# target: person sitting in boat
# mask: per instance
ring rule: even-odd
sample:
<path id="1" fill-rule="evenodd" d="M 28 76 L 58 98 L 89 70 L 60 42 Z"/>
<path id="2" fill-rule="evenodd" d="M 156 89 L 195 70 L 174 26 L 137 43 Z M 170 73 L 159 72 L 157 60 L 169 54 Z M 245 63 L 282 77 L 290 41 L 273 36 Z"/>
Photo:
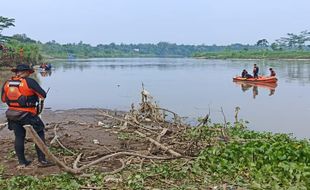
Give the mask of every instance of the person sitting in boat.
<path id="1" fill-rule="evenodd" d="M 276 75 L 275 71 L 271 68 L 269 68 L 270 74 L 271 77 L 275 77 Z"/>
<path id="2" fill-rule="evenodd" d="M 42 63 L 40 66 L 41 69 L 45 69 L 46 67 L 46 63 Z"/>
<path id="3" fill-rule="evenodd" d="M 254 78 L 258 78 L 259 68 L 256 64 L 254 64 L 253 73 Z"/>
<path id="4" fill-rule="evenodd" d="M 50 70 L 52 67 L 53 66 L 49 63 L 48 65 L 47 63 L 47 68 Z"/>
<path id="5" fill-rule="evenodd" d="M 244 78 L 252 78 L 254 77 L 249 74 L 248 73 L 246 69 L 245 68 L 242 72 L 241 77 Z"/>
<path id="6" fill-rule="evenodd" d="M 50 64 L 44 63 L 40 65 L 40 68 L 45 71 L 51 70 L 52 65 Z"/>

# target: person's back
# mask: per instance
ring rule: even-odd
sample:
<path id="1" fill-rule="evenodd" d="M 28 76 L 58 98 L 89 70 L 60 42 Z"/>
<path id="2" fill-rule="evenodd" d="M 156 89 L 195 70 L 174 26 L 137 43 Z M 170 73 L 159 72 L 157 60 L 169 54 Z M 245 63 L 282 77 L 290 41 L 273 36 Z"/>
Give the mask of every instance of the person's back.
<path id="1" fill-rule="evenodd" d="M 270 71 L 270 75 L 271 77 L 275 77 L 276 75 L 275 71 L 271 68 L 269 69 Z"/>
<path id="2" fill-rule="evenodd" d="M 44 124 L 38 116 L 38 111 L 36 107 L 39 102 L 39 98 L 43 100 L 46 96 L 46 93 L 34 79 L 28 78 L 30 74 L 35 71 L 27 65 L 21 64 L 11 71 L 16 73 L 12 78 L 5 82 L 2 88 L 1 96 L 1 100 L 8 105 L 8 109 L 6 112 L 6 116 L 8 121 L 8 125 L 9 129 L 14 131 L 15 137 L 15 150 L 20 166 L 24 167 L 30 164 L 31 161 L 26 160 L 24 152 L 24 145 L 26 133 L 25 129 L 22 127 L 25 125 L 31 125 L 35 130 L 43 142 L 45 141 L 44 128 Z M 36 146 L 37 153 L 39 162 L 43 165 L 50 164 L 46 161 L 45 156 L 41 150 Z"/>
<path id="3" fill-rule="evenodd" d="M 242 78 L 246 78 L 246 75 L 249 73 L 244 69 L 242 72 L 241 76 Z"/>

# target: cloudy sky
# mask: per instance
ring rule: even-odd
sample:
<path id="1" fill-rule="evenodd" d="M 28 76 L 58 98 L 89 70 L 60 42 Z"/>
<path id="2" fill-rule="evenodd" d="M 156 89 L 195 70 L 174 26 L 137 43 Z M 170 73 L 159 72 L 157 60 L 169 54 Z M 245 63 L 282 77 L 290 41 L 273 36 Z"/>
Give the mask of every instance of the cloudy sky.
<path id="1" fill-rule="evenodd" d="M 289 32 L 298 33 L 303 30 L 310 30 L 310 0 L 26 0 L 0 0 L 0 15 L 16 19 L 16 27 L 5 30 L 3 34 L 9 35 L 19 33 L 24 33 L 34 39 L 44 42 L 55 40 L 61 43 L 77 42 L 81 41 L 95 45 L 101 43 L 155 43 L 163 41 L 181 44 L 213 44 L 224 45 L 234 43 L 255 43 L 258 39 L 265 38 L 271 41 L 275 40 Z"/>

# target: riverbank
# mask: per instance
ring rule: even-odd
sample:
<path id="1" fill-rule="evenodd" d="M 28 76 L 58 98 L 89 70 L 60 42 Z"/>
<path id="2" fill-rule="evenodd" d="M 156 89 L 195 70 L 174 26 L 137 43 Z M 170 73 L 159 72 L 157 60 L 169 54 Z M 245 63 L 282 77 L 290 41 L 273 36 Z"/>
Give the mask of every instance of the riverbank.
<path id="1" fill-rule="evenodd" d="M 221 52 L 206 52 L 196 53 L 192 56 L 195 58 L 206 59 L 258 59 L 263 59 L 276 60 L 280 59 L 287 60 L 309 60 L 310 58 L 310 51 L 225 51 Z"/>
<path id="2" fill-rule="evenodd" d="M 156 122 L 150 117 L 141 118 L 138 110 L 130 113 L 115 111 L 92 109 L 72 109 L 74 110 L 57 111 L 45 110 L 42 117 L 46 124 L 46 139 L 52 153 L 69 167 L 76 164 L 80 168 L 102 157 L 110 157 L 85 170 L 79 175 L 65 173 L 56 166 L 45 168 L 37 167 L 35 152 L 31 138 L 27 136 L 26 151 L 27 158 L 33 160 L 30 169 L 16 170 L 17 162 L 13 149 L 13 134 L 5 128 L 0 133 L 0 141 L 2 148 L 0 155 L 0 189 L 20 189 L 26 187 L 30 189 L 147 189 L 241 189 L 269 189 L 294 187 L 298 189 L 306 189 L 310 187 L 309 173 L 310 169 L 310 145 L 308 140 L 297 140 L 284 134 L 265 133 L 248 130 L 245 123 L 237 118 L 235 122 L 218 124 L 210 123 L 208 117 L 204 118 L 198 127 L 193 128 L 185 125 L 176 120 L 169 122 L 163 122 L 158 117 Z M 162 147 L 150 142 L 150 138 L 160 143 Z M 113 156 L 116 152 L 121 153 L 117 156 Z M 139 135 L 140 132 L 148 137 Z M 84 153 L 78 160 L 79 154 Z M 134 120 L 132 116 L 138 116 Z M 4 122 L 3 116 L 0 122 Z M 169 147 L 164 151 L 163 147 Z"/>

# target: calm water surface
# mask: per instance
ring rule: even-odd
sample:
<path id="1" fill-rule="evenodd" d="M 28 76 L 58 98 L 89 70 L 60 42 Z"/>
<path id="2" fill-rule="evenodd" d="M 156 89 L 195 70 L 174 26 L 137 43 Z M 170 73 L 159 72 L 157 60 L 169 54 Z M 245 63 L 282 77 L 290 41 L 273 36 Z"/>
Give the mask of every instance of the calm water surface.
<path id="1" fill-rule="evenodd" d="M 173 110 L 183 116 L 189 117 L 189 121 L 193 121 L 211 110 L 211 119 L 215 122 L 222 122 L 223 118 L 220 111 L 222 106 L 228 121 L 234 121 L 234 108 L 238 105 L 241 109 L 239 117 L 249 121 L 249 127 L 255 130 L 291 133 L 300 138 L 310 138 L 310 103 L 309 99 L 310 85 L 310 61 L 283 61 L 213 60 L 179 59 L 136 58 L 116 59 L 97 59 L 66 61 L 57 61 L 53 63 L 55 69 L 50 73 L 37 73 L 35 77 L 45 89 L 50 89 L 46 103 L 46 107 L 50 107 L 55 110 L 61 109 L 99 107 L 122 110 L 129 110 L 131 103 L 138 103 L 140 99 L 141 83 L 143 82 L 146 88 L 154 97 L 160 106 Z M 273 67 L 277 73 L 279 81 L 275 86 L 254 86 L 246 84 L 237 84 L 232 82 L 232 77 L 241 73 L 243 67 L 251 72 L 254 62 L 260 67 L 260 74 L 269 75 L 268 67 Z M 11 74 L 1 71 L 0 79 L 1 83 Z M 3 111 L 5 106 L 1 105 Z"/>

